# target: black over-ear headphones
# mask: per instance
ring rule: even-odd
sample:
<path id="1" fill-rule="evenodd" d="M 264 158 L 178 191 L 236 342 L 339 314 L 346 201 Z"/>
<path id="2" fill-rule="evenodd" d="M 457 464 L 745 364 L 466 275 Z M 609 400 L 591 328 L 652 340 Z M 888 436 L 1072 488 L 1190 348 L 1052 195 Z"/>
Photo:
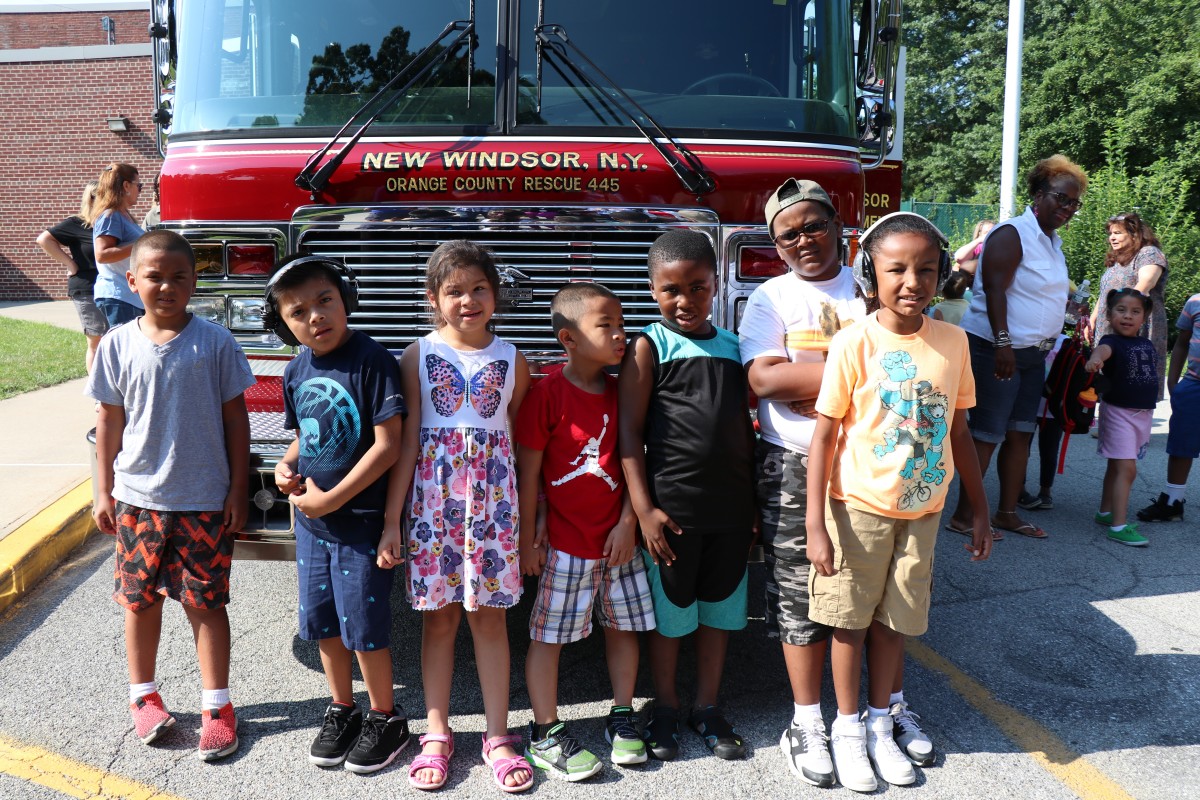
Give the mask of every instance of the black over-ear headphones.
<path id="1" fill-rule="evenodd" d="M 276 269 L 268 281 L 264 291 L 265 307 L 262 320 L 264 328 L 277 336 L 285 343 L 293 347 L 301 345 L 281 317 L 274 289 L 277 282 L 286 274 L 291 273 L 300 268 L 308 268 L 304 271 L 316 271 L 326 275 L 338 288 L 344 306 L 348 316 L 358 309 L 358 287 L 357 280 L 352 270 L 340 261 L 324 256 L 304 256 L 288 262 Z"/>
<path id="2" fill-rule="evenodd" d="M 948 250 L 949 242 L 943 233 L 931 222 L 921 215 L 911 212 L 900 211 L 884 215 L 873 224 L 859 237 L 859 249 L 852 268 L 854 278 L 867 298 L 874 298 L 877 294 L 877 285 L 874 265 L 868 252 L 867 245 L 879 227 L 888 221 L 903 216 L 912 217 L 923 222 L 930 232 L 934 234 L 939 245 L 939 263 L 938 267 L 937 292 L 940 293 L 952 270 L 951 258 Z"/>

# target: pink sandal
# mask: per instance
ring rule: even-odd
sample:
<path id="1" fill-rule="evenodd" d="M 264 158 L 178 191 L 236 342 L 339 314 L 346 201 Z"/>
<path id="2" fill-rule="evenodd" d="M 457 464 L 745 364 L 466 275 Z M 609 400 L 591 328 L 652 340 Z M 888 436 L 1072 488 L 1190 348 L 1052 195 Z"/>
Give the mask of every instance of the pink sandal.
<path id="1" fill-rule="evenodd" d="M 422 753 L 416 756 L 409 768 L 408 777 L 410 785 L 417 789 L 429 791 L 440 789 L 444 786 L 448 777 L 449 761 L 454 751 L 454 745 L 453 732 L 447 734 L 429 733 L 420 736 L 419 743 L 422 748 L 429 742 L 448 744 L 448 753 L 444 755 L 440 754 L 426 754 Z M 440 779 L 432 783 L 422 783 L 417 781 L 416 774 L 420 771 L 427 769 L 437 771 L 440 775 Z"/>
<path id="2" fill-rule="evenodd" d="M 498 756 L 493 759 L 491 755 L 493 750 L 500 747 L 509 746 L 517 750 L 523 742 L 522 737 L 518 735 L 507 735 L 499 736 L 488 739 L 485 733 L 482 745 L 482 757 L 484 761 L 493 770 L 493 778 L 498 787 L 508 793 L 517 793 L 527 791 L 533 784 L 533 771 L 531 766 L 524 756 L 520 755 L 513 757 L 502 757 Z M 511 786 L 505 784 L 505 779 L 512 773 L 523 769 L 529 773 L 529 778 L 522 784 Z"/>

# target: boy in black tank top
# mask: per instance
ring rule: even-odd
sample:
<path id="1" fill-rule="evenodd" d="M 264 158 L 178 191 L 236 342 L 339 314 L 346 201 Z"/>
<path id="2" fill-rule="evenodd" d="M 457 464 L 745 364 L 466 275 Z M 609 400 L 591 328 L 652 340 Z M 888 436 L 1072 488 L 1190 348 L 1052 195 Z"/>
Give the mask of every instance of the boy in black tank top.
<path id="1" fill-rule="evenodd" d="M 697 232 L 676 229 L 655 241 L 649 253 L 650 288 L 664 319 L 647 327 L 627 350 L 619 379 L 620 450 L 628 491 L 642 531 L 645 560 L 654 598 L 656 630 L 650 633 L 650 660 L 657 701 L 643 736 L 652 755 L 663 760 L 677 756 L 680 705 L 675 684 L 681 638 L 696 630 L 698 686 L 688 721 L 716 756 L 730 760 L 745 757 L 744 744 L 716 705 L 730 631 L 746 625 L 746 560 L 754 521 L 753 432 L 748 409 L 748 390 L 735 335 L 712 325 L 709 318 L 716 287 L 716 256 L 707 237 Z"/>

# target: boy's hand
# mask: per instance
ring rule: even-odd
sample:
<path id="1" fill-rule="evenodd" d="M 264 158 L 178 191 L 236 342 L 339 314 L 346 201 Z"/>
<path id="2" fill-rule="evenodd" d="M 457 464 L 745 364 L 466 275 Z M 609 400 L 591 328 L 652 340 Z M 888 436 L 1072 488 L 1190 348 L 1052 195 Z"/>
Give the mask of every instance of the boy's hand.
<path id="1" fill-rule="evenodd" d="M 531 541 L 526 537 L 521 537 L 519 543 L 519 561 L 520 571 L 523 576 L 535 577 L 540 576 L 547 561 L 546 547 L 535 539 Z"/>
<path id="2" fill-rule="evenodd" d="M 248 519 L 248 500 L 241 492 L 231 489 L 225 500 L 223 507 L 223 522 L 224 530 L 231 533 L 235 533 L 243 529 Z"/>
<path id="3" fill-rule="evenodd" d="M 403 538 L 399 525 L 393 526 L 385 526 L 380 541 L 377 547 L 377 566 L 382 569 L 391 569 L 405 562 L 405 552 Z"/>
<path id="4" fill-rule="evenodd" d="M 660 561 L 665 561 L 667 566 L 672 565 L 676 557 L 669 546 L 667 538 L 664 534 L 664 527 L 677 535 L 682 535 L 683 531 L 667 514 L 657 507 L 652 507 L 648 512 L 637 514 L 645 546 L 650 555 L 654 564 L 659 565 Z"/>
<path id="5" fill-rule="evenodd" d="M 537 503 L 537 510 L 535 520 L 535 531 L 533 547 L 542 549 L 544 551 L 548 543 L 548 504 L 544 501 Z"/>
<path id="6" fill-rule="evenodd" d="M 317 486 L 311 477 L 306 479 L 300 490 L 292 493 L 289 498 L 292 503 L 310 519 L 318 518 L 334 510 L 335 506 L 329 499 L 329 493 Z"/>
<path id="7" fill-rule="evenodd" d="M 115 501 L 110 493 L 100 493 L 93 508 L 92 516 L 98 528 L 103 534 L 116 535 L 115 514 Z"/>
<path id="8" fill-rule="evenodd" d="M 983 561 L 989 558 L 993 544 L 992 528 L 986 510 L 983 514 L 975 514 L 973 522 L 972 543 L 963 545 L 965 549 L 972 553 L 970 561 Z"/>
<path id="9" fill-rule="evenodd" d="M 295 472 L 292 466 L 280 460 L 276 465 L 274 472 L 275 480 L 277 488 L 285 495 L 291 495 L 299 493 L 302 489 L 301 484 L 303 479 L 301 475 Z"/>
<path id="10" fill-rule="evenodd" d="M 819 575 L 826 577 L 834 576 L 838 572 L 833 565 L 833 550 L 831 540 L 823 520 L 818 525 L 810 522 L 806 525 L 807 531 L 807 555 L 814 568 Z"/>
<path id="11" fill-rule="evenodd" d="M 623 518 L 610 530 L 604 546 L 604 553 L 608 566 L 613 567 L 621 566 L 631 561 L 636 551 L 636 516 L 632 515 Z"/>

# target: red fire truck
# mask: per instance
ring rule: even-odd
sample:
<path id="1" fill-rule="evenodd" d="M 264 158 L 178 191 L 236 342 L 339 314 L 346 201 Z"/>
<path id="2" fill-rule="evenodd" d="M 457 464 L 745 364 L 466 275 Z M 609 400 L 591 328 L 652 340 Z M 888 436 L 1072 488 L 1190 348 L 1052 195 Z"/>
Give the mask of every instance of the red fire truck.
<path id="1" fill-rule="evenodd" d="M 646 286 L 646 253 L 654 238 L 671 227 L 687 227 L 709 235 L 719 256 L 721 290 L 713 312 L 716 323 L 735 330 L 745 301 L 756 285 L 785 269 L 768 240 L 761 210 L 770 192 L 790 175 L 817 180 L 829 191 L 846 226 L 848 247 L 863 224 L 900 204 L 896 108 L 900 0 L 592 0 L 447 0 L 421 3 L 392 0 L 156 0 L 152 3 L 161 147 L 161 226 L 182 232 L 196 248 L 201 276 L 193 311 L 229 326 L 243 345 L 260 379 L 247 398 L 253 417 L 252 517 L 239 543 L 239 556 L 283 557 L 291 541 L 289 505 L 274 489 L 272 471 L 292 434 L 282 429 L 280 377 L 291 350 L 260 325 L 264 280 L 278 256 L 295 251 L 341 258 L 357 274 L 361 299 L 352 323 L 397 353 L 429 329 L 422 270 L 431 250 L 447 239 L 467 236 L 494 250 L 504 278 L 497 332 L 523 349 L 535 372 L 559 357 L 547 310 L 553 293 L 567 281 L 600 281 L 620 295 L 633 332 L 657 316 Z"/>

